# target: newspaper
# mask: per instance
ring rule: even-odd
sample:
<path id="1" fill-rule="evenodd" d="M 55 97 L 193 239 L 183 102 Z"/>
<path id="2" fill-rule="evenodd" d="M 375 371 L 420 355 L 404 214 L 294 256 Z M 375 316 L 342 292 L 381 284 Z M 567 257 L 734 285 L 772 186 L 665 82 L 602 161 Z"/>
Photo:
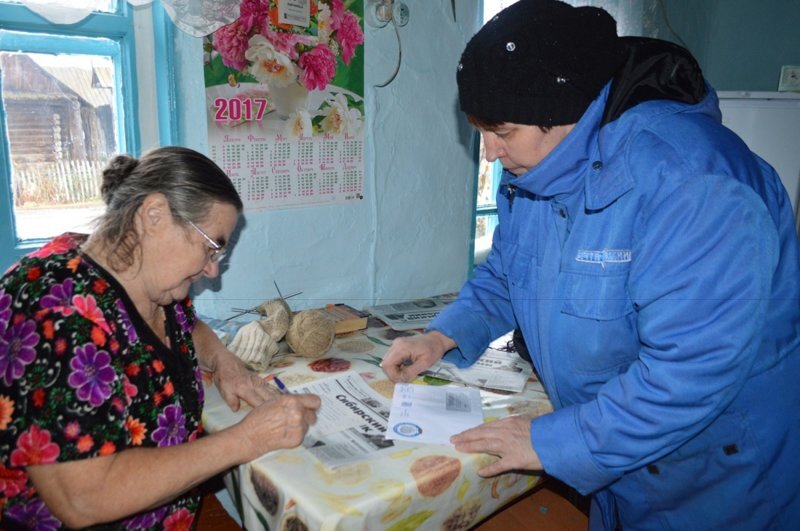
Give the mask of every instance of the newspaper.
<path id="1" fill-rule="evenodd" d="M 425 298 L 389 304 L 373 306 L 365 308 L 366 311 L 385 322 L 391 328 L 398 331 L 425 328 L 437 314 L 457 298 L 458 293 L 449 293 Z"/>
<path id="2" fill-rule="evenodd" d="M 391 408 L 391 401 L 374 391 L 356 371 L 347 371 L 332 377 L 292 387 L 291 392 L 318 394 L 323 403 L 318 411 L 317 422 L 309 429 L 302 445 L 330 469 L 359 461 L 377 454 L 395 451 L 399 448 L 407 448 L 402 443 L 386 439 L 387 423 Z"/>
<path id="3" fill-rule="evenodd" d="M 442 359 L 422 374 L 491 390 L 497 390 L 517 393 L 522 391 L 533 371 L 531 364 L 519 357 L 515 350 L 505 347 L 512 334 L 508 334 L 491 343 L 489 347 L 474 364 L 467 368 L 459 368 L 455 365 Z"/>

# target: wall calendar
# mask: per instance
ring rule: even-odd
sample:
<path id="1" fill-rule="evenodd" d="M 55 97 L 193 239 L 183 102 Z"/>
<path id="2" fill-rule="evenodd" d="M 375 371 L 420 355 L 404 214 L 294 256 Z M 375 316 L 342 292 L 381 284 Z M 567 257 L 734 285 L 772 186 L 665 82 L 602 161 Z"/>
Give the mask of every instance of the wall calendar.
<path id="1" fill-rule="evenodd" d="M 363 153 L 364 102 L 363 97 L 363 0 L 270 0 L 242 0 L 239 18 L 204 39 L 204 72 L 208 121 L 209 156 L 229 175 L 240 194 L 247 210 L 262 210 L 358 201 L 363 199 L 364 176 Z"/>

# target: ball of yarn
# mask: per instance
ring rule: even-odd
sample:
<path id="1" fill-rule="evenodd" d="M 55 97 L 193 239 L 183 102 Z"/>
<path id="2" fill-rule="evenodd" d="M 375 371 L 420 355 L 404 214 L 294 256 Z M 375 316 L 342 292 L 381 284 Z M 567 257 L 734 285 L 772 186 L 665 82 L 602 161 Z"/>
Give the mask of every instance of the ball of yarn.
<path id="1" fill-rule="evenodd" d="M 286 342 L 294 353 L 309 358 L 318 358 L 328 351 L 332 344 L 335 336 L 335 323 L 323 312 L 319 310 L 307 310 L 295 314 L 292 319 L 286 335 Z"/>
<path id="2" fill-rule="evenodd" d="M 292 315 L 292 312 L 287 302 L 281 298 L 266 301 L 255 309 L 266 318 L 258 321 L 261 326 L 270 336 L 276 342 L 280 342 L 288 331 Z"/>
<path id="3" fill-rule="evenodd" d="M 228 348 L 247 365 L 258 372 L 265 370 L 269 365 L 272 359 L 279 350 L 279 346 L 260 325 L 258 322 L 254 321 L 247 324 L 240 328 Z"/>

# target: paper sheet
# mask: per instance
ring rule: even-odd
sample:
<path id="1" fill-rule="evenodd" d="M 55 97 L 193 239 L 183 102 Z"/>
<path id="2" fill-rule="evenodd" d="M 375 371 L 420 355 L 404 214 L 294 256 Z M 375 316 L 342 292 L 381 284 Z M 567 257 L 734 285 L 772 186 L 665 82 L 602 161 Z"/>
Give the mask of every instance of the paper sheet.
<path id="1" fill-rule="evenodd" d="M 451 436 L 483 423 L 483 414 L 479 389 L 459 386 L 435 386 L 411 384 L 396 384 L 388 422 L 387 439 L 407 441 L 417 443 L 451 444 L 449 440 Z"/>

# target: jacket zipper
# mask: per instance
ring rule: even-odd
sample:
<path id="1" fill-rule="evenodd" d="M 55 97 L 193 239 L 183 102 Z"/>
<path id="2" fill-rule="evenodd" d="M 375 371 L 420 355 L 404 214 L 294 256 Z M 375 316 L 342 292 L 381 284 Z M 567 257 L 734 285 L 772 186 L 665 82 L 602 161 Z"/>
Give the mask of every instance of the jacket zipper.
<path id="1" fill-rule="evenodd" d="M 508 183 L 507 187 L 509 206 L 509 212 L 511 212 L 513 208 L 513 201 L 515 196 L 516 188 L 516 187 Z"/>

